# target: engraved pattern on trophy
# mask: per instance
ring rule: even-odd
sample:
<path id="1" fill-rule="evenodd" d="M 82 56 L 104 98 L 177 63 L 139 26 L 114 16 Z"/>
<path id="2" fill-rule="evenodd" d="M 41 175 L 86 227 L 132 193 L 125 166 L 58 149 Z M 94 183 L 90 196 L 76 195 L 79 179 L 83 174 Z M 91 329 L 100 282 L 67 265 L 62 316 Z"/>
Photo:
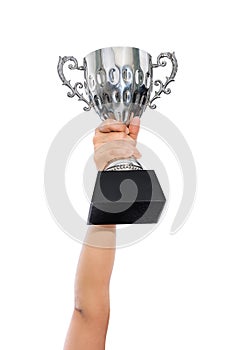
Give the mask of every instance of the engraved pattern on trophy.
<path id="1" fill-rule="evenodd" d="M 151 109 L 155 109 L 156 105 L 152 102 L 159 98 L 160 98 L 161 93 L 167 94 L 171 94 L 171 89 L 167 86 L 171 83 L 169 82 L 173 82 L 176 74 L 177 73 L 178 65 L 174 52 L 172 53 L 168 52 L 166 53 L 162 53 L 158 56 L 157 61 L 157 63 L 152 65 L 154 69 L 155 68 L 160 67 L 164 67 L 168 64 L 167 63 L 163 58 L 167 58 L 171 61 L 172 65 L 172 69 L 171 73 L 169 77 L 166 77 L 166 81 L 164 83 L 159 79 L 155 80 L 154 83 L 155 86 L 159 86 L 159 90 L 155 92 L 154 97 L 150 99 L 149 106 Z"/>
<path id="2" fill-rule="evenodd" d="M 65 56 L 63 57 L 59 56 L 59 60 L 57 68 L 58 74 L 64 86 L 67 86 L 72 91 L 67 93 L 68 97 L 72 98 L 77 95 L 79 101 L 82 101 L 86 103 L 88 107 L 83 107 L 84 111 L 88 111 L 90 110 L 92 106 L 89 101 L 87 101 L 84 97 L 82 92 L 81 94 L 78 90 L 83 88 L 83 84 L 80 82 L 76 82 L 74 86 L 71 85 L 71 81 L 66 79 L 64 74 L 63 71 L 64 64 L 69 61 L 73 62 L 73 64 L 69 64 L 68 67 L 71 70 L 81 70 L 85 71 L 85 67 L 83 66 L 79 66 L 78 63 L 77 59 L 72 56 Z"/>
<path id="3" fill-rule="evenodd" d="M 90 99 L 96 111 L 102 120 L 112 118 L 123 122 L 129 124 L 131 118 L 135 115 L 141 116 L 148 104 L 150 94 L 152 70 L 151 56 L 147 53 L 136 48 L 122 48 L 117 47 L 101 49 L 91 53 L 85 57 L 86 61 L 86 74 L 87 80 L 90 86 Z"/>

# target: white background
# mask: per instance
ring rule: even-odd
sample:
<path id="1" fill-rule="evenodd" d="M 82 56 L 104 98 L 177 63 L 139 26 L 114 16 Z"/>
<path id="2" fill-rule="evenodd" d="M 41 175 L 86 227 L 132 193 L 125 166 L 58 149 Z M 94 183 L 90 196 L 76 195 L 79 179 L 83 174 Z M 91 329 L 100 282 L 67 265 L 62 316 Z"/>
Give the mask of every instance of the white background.
<path id="1" fill-rule="evenodd" d="M 170 96 L 164 96 L 158 104 L 158 110 L 172 120 L 183 133 L 194 154 L 198 173 L 198 190 L 195 205 L 190 218 L 180 232 L 173 236 L 168 234 L 180 197 L 180 173 L 176 165 L 176 174 L 170 173 L 171 188 L 177 191 L 177 196 L 172 196 L 169 211 L 161 226 L 142 242 L 128 248 L 118 250 L 111 284 L 111 315 L 106 350 L 137 349 L 194 350 L 205 349 L 241 349 L 241 294 L 240 271 L 241 266 L 240 183 L 240 116 L 240 18 L 237 1 L 154 1 L 150 2 L 112 1 L 91 2 L 87 1 L 6 1 L 1 7 L 1 81 L 1 138 L 1 231 L 0 260 L 1 272 L 0 323 L 0 349 L 59 350 L 63 345 L 73 306 L 73 284 L 76 265 L 81 246 L 62 232 L 52 218 L 46 205 L 43 184 L 43 174 L 46 155 L 53 138 L 66 123 L 82 111 L 82 105 L 74 99 L 68 99 L 57 75 L 56 68 L 59 55 L 74 55 L 80 59 L 97 48 L 109 46 L 135 46 L 150 52 L 154 58 L 162 51 L 175 51 L 179 64 L 179 71 Z M 155 145 L 150 137 L 147 144 L 154 149 Z"/>

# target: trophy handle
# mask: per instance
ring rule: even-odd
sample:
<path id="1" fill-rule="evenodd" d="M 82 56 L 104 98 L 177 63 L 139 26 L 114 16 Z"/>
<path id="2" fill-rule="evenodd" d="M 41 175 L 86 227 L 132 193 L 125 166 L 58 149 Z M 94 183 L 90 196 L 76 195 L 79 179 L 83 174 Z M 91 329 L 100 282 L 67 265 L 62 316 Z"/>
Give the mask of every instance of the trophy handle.
<path id="1" fill-rule="evenodd" d="M 65 63 L 69 61 L 73 62 L 73 64 L 69 64 L 68 67 L 69 69 L 74 70 L 76 69 L 85 71 L 85 67 L 83 66 L 79 66 L 76 58 L 72 56 L 65 56 L 63 57 L 59 56 L 59 60 L 57 68 L 58 74 L 60 78 L 63 83 L 62 85 L 69 87 L 70 90 L 67 94 L 68 97 L 72 98 L 77 95 L 79 101 L 83 101 L 88 105 L 83 108 L 85 112 L 90 110 L 92 106 L 91 102 L 86 100 L 83 95 L 83 93 L 81 93 L 77 90 L 83 88 L 83 84 L 80 82 L 76 82 L 74 86 L 72 86 L 70 80 L 67 80 L 63 72 L 63 67 Z"/>
<path id="2" fill-rule="evenodd" d="M 171 61 L 172 65 L 172 71 L 169 77 L 166 77 L 166 81 L 163 83 L 160 79 L 154 81 L 154 85 L 156 86 L 160 86 L 158 91 L 155 91 L 154 97 L 150 99 L 149 106 L 152 110 L 156 108 L 156 105 L 152 103 L 155 100 L 159 98 L 160 98 L 161 93 L 170 94 L 171 92 L 170 88 L 167 88 L 170 82 L 174 81 L 175 76 L 177 72 L 178 66 L 174 51 L 173 53 L 168 52 L 166 53 L 161 53 L 157 58 L 157 63 L 152 65 L 153 68 L 160 67 L 165 67 L 167 63 L 165 60 L 161 60 L 164 58 L 168 58 Z"/>

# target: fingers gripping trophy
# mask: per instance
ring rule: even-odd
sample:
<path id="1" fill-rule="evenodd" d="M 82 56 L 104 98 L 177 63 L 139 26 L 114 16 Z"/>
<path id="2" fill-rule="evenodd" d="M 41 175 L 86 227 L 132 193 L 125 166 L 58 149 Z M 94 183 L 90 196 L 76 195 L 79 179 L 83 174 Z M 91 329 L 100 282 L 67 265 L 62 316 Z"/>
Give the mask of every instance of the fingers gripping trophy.
<path id="1" fill-rule="evenodd" d="M 70 89 L 66 96 L 71 97 L 77 96 L 79 100 L 85 103 L 83 110 L 87 112 L 93 108 L 102 120 L 113 119 L 128 126 L 135 116 L 141 117 L 147 107 L 156 109 L 154 102 L 163 93 L 168 95 L 171 91 L 168 86 L 174 79 L 177 72 L 178 64 L 174 53 L 161 53 L 157 58 L 157 63 L 152 63 L 152 58 L 150 54 L 137 48 L 129 47 L 110 47 L 97 50 L 87 55 L 83 61 L 83 65 L 79 66 L 77 59 L 72 56 L 59 57 L 58 68 L 58 73 L 62 83 Z M 103 171 L 98 171 L 90 207 L 87 223 L 96 225 L 105 224 L 132 224 L 157 223 L 165 204 L 166 199 L 154 170 L 145 170 L 136 158 L 132 156 L 127 159 L 114 159 L 107 164 Z M 170 75 L 163 83 L 160 79 L 153 81 L 153 68 L 165 67 L 167 58 L 172 63 L 172 70 Z M 63 68 L 68 61 L 68 69 L 84 71 L 84 83 L 77 82 L 73 85 L 64 75 Z M 152 95 L 153 85 L 157 86 L 158 90 Z M 86 94 L 80 92 L 84 87 Z"/>

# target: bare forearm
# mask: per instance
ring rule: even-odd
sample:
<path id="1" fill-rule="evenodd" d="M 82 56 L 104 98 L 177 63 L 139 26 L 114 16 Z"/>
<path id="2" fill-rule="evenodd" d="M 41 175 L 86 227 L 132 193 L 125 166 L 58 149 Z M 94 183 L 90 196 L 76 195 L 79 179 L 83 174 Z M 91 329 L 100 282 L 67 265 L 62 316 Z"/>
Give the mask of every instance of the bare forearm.
<path id="1" fill-rule="evenodd" d="M 114 262 L 116 237 L 116 230 L 115 226 L 90 226 L 86 234 L 85 243 L 82 248 L 77 268 L 75 283 L 75 306 L 69 329 L 67 335 L 64 350 L 104 350 L 105 346 L 105 339 L 108 326 L 109 316 L 109 284 Z"/>
<path id="2" fill-rule="evenodd" d="M 116 230 L 115 226 L 107 225 L 109 226 L 90 226 L 88 229 L 85 240 L 79 260 L 76 274 L 75 287 L 75 308 L 81 312 L 83 316 L 87 316 L 93 313 L 97 315 L 98 312 L 102 313 L 104 312 L 108 312 L 109 306 L 109 284 L 114 262 L 116 237 Z"/>

